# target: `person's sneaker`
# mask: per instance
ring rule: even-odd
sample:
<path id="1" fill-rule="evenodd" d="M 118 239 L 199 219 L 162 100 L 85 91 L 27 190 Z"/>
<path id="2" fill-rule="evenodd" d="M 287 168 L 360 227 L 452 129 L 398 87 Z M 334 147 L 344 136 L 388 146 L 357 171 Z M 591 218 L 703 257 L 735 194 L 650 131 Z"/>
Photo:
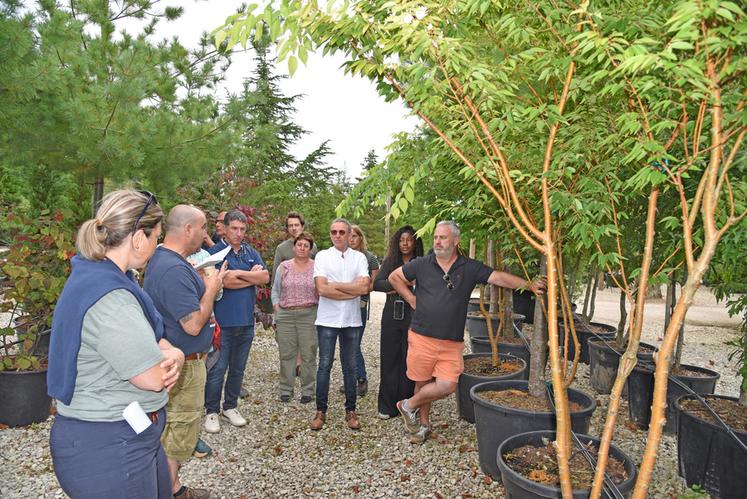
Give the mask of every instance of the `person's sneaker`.
<path id="1" fill-rule="evenodd" d="M 193 456 L 197 458 L 203 458 L 209 456 L 212 452 L 212 448 L 201 439 L 199 437 L 196 446 L 193 452 Z"/>
<path id="2" fill-rule="evenodd" d="M 423 444 L 430 437 L 431 431 L 429 426 L 421 425 L 417 433 L 410 435 L 410 442 L 414 444 Z"/>
<path id="3" fill-rule="evenodd" d="M 310 424 L 310 429 L 316 431 L 321 430 L 324 424 L 326 417 L 326 413 L 322 411 L 317 411 L 315 417 Z"/>
<path id="4" fill-rule="evenodd" d="M 363 381 L 358 381 L 357 386 L 357 394 L 360 398 L 366 395 L 368 390 L 368 381 L 366 380 L 361 380 Z"/>
<path id="5" fill-rule="evenodd" d="M 301 396 L 300 401 L 301 404 L 306 404 L 311 402 L 314 398 L 313 396 L 305 395 L 303 396 Z"/>
<path id="6" fill-rule="evenodd" d="M 242 416 L 236 408 L 232 408 L 234 409 L 223 410 L 222 414 L 224 418 L 228 419 L 231 425 L 238 427 L 245 426 L 247 423 L 246 419 Z"/>
<path id="7" fill-rule="evenodd" d="M 210 491 L 204 489 L 194 488 L 183 486 L 174 494 L 174 498 L 179 499 L 210 499 L 211 495 Z"/>
<path id="8" fill-rule="evenodd" d="M 243 398 L 247 398 L 249 396 L 249 392 L 248 391 L 245 387 L 241 386 L 240 391 L 239 397 L 243 399 Z"/>
<path id="9" fill-rule="evenodd" d="M 210 413 L 206 415 L 204 424 L 204 428 L 207 433 L 220 433 L 220 424 L 219 419 L 217 413 Z"/>
<path id="10" fill-rule="evenodd" d="M 285 395 L 285 394 L 280 396 L 280 401 L 283 403 L 289 403 L 291 399 L 291 396 L 289 395 Z"/>
<path id="11" fill-rule="evenodd" d="M 403 404 L 405 400 L 402 400 L 397 402 L 396 406 L 402 417 L 405 428 L 408 433 L 413 434 L 417 433 L 420 429 L 420 424 L 418 418 L 418 412 L 417 410 L 413 412 L 406 409 Z"/>
<path id="12" fill-rule="evenodd" d="M 345 417 L 346 423 L 349 428 L 353 430 L 360 430 L 360 422 L 355 412 L 356 411 L 346 411 L 346 415 Z"/>
<path id="13" fill-rule="evenodd" d="M 391 415 L 379 412 L 377 414 L 377 418 L 381 420 L 387 420 L 391 418 L 393 416 L 389 416 Z"/>

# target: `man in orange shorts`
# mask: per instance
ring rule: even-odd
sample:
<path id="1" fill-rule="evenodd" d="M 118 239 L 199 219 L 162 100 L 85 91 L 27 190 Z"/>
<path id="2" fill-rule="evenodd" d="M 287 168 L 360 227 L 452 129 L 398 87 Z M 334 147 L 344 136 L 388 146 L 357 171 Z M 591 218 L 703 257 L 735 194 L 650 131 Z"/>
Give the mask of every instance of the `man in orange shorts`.
<path id="1" fill-rule="evenodd" d="M 407 360 L 407 376 L 416 383 L 414 397 L 397 402 L 397 407 L 402 416 L 412 443 L 424 443 L 430 435 L 429 413 L 432 402 L 443 398 L 455 392 L 458 379 L 463 370 L 464 329 L 468 302 L 476 284 L 490 284 L 512 289 L 523 288 L 540 294 L 546 285 L 542 279 L 530 282 L 509 273 L 496 271 L 479 261 L 460 255 L 457 250 L 460 232 L 458 226 L 452 221 L 441 221 L 436 225 L 432 253 L 424 257 L 413 260 L 391 273 L 389 281 L 400 296 L 407 300 L 415 312 L 410 325 Z M 416 285 L 417 301 L 412 289 L 413 281 Z"/>

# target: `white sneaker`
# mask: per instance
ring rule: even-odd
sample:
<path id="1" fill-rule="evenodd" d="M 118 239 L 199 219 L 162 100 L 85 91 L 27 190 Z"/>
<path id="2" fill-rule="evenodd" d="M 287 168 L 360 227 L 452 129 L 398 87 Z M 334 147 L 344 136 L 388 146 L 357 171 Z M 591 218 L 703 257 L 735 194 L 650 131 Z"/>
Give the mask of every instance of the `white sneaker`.
<path id="1" fill-rule="evenodd" d="M 247 423 L 246 419 L 242 416 L 236 408 L 227 410 L 223 410 L 222 415 L 234 426 L 238 427 L 245 426 Z"/>
<path id="2" fill-rule="evenodd" d="M 383 420 L 387 420 L 391 418 L 391 415 L 379 412 L 377 414 L 378 419 Z"/>
<path id="3" fill-rule="evenodd" d="M 220 425 L 218 415 L 217 413 L 211 413 L 206 415 L 204 424 L 204 428 L 207 433 L 220 433 Z"/>

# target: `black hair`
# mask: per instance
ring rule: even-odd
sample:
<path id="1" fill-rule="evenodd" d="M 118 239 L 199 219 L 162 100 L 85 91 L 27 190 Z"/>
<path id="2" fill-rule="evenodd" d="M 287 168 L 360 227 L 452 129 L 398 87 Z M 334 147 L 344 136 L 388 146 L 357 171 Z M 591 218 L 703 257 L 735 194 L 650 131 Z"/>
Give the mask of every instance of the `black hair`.
<path id="1" fill-rule="evenodd" d="M 414 245 L 412 258 L 424 256 L 423 241 L 417 236 L 415 229 L 409 224 L 398 229 L 390 239 L 388 246 L 387 254 L 381 266 L 381 272 L 385 274 L 390 272 L 404 264 L 403 256 L 399 248 L 399 241 L 401 236 L 406 233 L 410 233 L 414 239 Z"/>

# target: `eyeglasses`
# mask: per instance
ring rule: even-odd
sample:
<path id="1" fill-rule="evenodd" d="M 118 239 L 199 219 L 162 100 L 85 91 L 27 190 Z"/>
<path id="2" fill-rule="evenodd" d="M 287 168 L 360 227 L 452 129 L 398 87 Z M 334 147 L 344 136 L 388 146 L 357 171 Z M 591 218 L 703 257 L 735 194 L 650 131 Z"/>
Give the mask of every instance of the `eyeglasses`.
<path id="1" fill-rule="evenodd" d="M 442 278 L 446 283 L 447 289 L 451 290 L 450 291 L 455 289 L 455 286 L 451 280 L 451 276 L 447 273 L 445 273 L 442 277 Z"/>
<path id="2" fill-rule="evenodd" d="M 151 204 L 157 204 L 158 202 L 156 196 L 152 193 L 148 191 L 138 190 L 138 193 L 144 196 L 148 196 L 146 203 L 143 208 L 136 220 L 134 224 L 131 232 L 134 234 L 137 230 L 138 225 L 141 220 L 147 211 L 147 210 Z"/>
<path id="3" fill-rule="evenodd" d="M 343 236 L 347 233 L 346 232 L 345 230 L 330 230 L 330 234 L 333 236 L 337 236 L 338 235 Z"/>

